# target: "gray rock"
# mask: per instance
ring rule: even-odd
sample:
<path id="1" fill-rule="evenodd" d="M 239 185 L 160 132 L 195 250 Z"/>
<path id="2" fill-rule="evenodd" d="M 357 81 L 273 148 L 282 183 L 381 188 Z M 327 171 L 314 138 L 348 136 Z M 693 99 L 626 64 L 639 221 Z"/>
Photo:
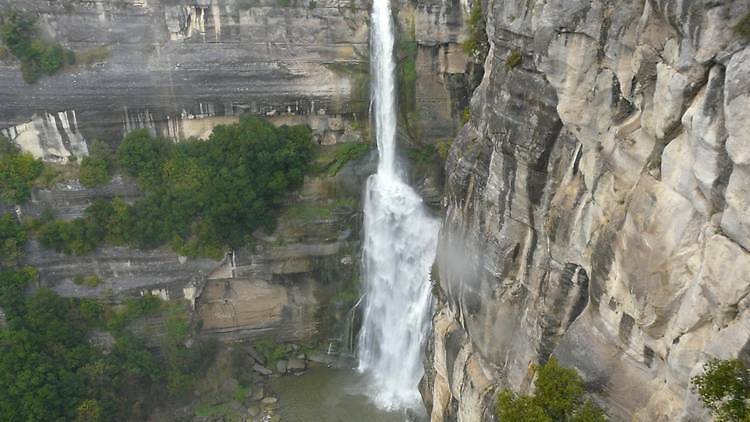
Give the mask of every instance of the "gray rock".
<path id="1" fill-rule="evenodd" d="M 534 374 L 528 367 L 555 355 L 562 364 L 576 369 L 613 420 L 707 420 L 711 418 L 690 390 L 690 379 L 707 359 L 743 356 L 750 338 L 750 312 L 746 266 L 750 259 L 750 49 L 730 28 L 750 11 L 748 2 L 722 2 L 709 9 L 685 0 L 627 1 L 614 2 L 554 0 L 534 3 L 514 0 L 488 2 L 485 15 L 492 47 L 486 61 L 484 77 L 471 102 L 471 119 L 454 141 L 445 168 L 444 220 L 438 254 L 439 282 L 444 298 L 434 318 L 422 391 L 432 420 L 487 421 L 496 392 L 505 387 L 529 394 Z M 521 65 L 509 69 L 505 59 L 515 50 L 524 56 Z"/>
<path id="2" fill-rule="evenodd" d="M 262 385 L 257 385 L 256 383 L 256 387 L 251 398 L 252 401 L 261 401 L 264 396 L 264 389 Z"/>
<path id="3" fill-rule="evenodd" d="M 264 398 L 263 398 L 261 402 L 265 405 L 273 405 L 277 403 L 278 401 L 277 397 L 269 396 Z"/>
<path id="4" fill-rule="evenodd" d="M 253 370 L 259 374 L 267 376 L 272 374 L 273 372 L 267 368 L 261 365 L 256 363 L 253 367 Z"/>
<path id="5" fill-rule="evenodd" d="M 306 364 L 304 360 L 296 358 L 293 358 L 288 361 L 287 369 L 291 372 L 300 372 L 305 370 L 306 368 Z"/>
<path id="6" fill-rule="evenodd" d="M 246 345 L 245 344 L 244 349 L 251 358 L 257 363 L 263 365 L 265 364 L 265 360 L 261 354 L 257 352 L 253 346 L 251 345 Z"/>
<path id="7" fill-rule="evenodd" d="M 287 372 L 288 366 L 288 361 L 283 359 L 276 361 L 276 371 L 279 373 L 283 374 Z"/>
<path id="8" fill-rule="evenodd" d="M 333 356 L 317 351 L 313 352 L 308 358 L 311 362 L 313 362 L 325 365 L 331 364 L 336 359 Z"/>

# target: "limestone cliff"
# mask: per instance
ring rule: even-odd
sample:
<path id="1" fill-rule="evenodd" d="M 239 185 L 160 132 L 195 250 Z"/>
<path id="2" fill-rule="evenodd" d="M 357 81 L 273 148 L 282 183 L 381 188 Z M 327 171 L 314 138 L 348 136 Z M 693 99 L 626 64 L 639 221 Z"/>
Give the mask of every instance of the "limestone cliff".
<path id="1" fill-rule="evenodd" d="M 444 224 L 438 262 L 441 303 L 435 315 L 423 393 L 434 420 L 491 421 L 495 394 L 502 387 L 528 393 L 534 376 L 532 365 L 553 356 L 581 373 L 599 403 L 613 420 L 704 420 L 709 417 L 689 388 L 689 380 L 709 357 L 746 359 L 750 335 L 750 229 L 750 126 L 750 47 L 733 26 L 750 11 L 747 1 L 627 0 L 549 0 L 543 1 L 489 0 L 484 7 L 490 45 L 483 81 L 472 97 L 470 122 L 461 130 L 448 157 Z"/>
<path id="2" fill-rule="evenodd" d="M 52 2 L 44 0 L 0 0 L 0 13 L 16 8 L 38 17 L 39 36 L 53 40 L 76 52 L 77 64 L 28 86 L 22 79 L 19 61 L 4 49 L 0 59 L 0 132 L 44 160 L 67 162 L 69 157 L 87 155 L 87 141 L 98 139 L 115 145 L 126 131 L 147 127 L 152 133 L 174 138 L 205 137 L 216 124 L 234 122 L 241 113 L 260 114 L 282 123 L 310 123 L 323 144 L 350 140 L 352 122 L 359 127 L 366 125 L 369 100 L 368 39 L 369 2 L 354 0 L 75 0 Z M 418 44 L 415 68 L 417 79 L 415 90 L 420 113 L 412 118 L 422 137 L 443 140 L 457 134 L 460 109 L 465 105 L 467 94 L 462 78 L 467 59 L 458 46 L 463 33 L 463 8 L 458 0 L 424 0 L 399 4 L 401 33 Z"/>
<path id="3" fill-rule="evenodd" d="M 215 124 L 236 122 L 243 113 L 261 114 L 276 124 L 309 124 L 317 141 L 316 156 L 329 155 L 342 142 L 367 142 L 369 2 L 356 0 L 148 0 L 0 0 L 0 13 L 16 8 L 38 16 L 39 35 L 76 52 L 78 63 L 28 86 L 22 79 L 18 60 L 6 52 L 0 55 L 0 133 L 46 162 L 66 163 L 87 154 L 89 141 L 100 139 L 116 147 L 125 132 L 140 128 L 177 140 L 193 137 L 207 138 Z M 203 332 L 231 342 L 267 334 L 294 341 L 316 335 L 323 341 L 341 335 L 339 324 L 349 309 L 339 309 L 355 297 L 359 270 L 360 196 L 374 156 L 344 167 L 335 177 L 309 176 L 300 192 L 291 193 L 273 235 L 257 234 L 250 245 L 220 261 L 185 259 L 165 248 L 147 252 L 107 246 L 90 255 L 79 257 L 60 255 L 31 242 L 25 263 L 40 268 L 40 283 L 66 296 L 96 297 L 110 300 L 150 292 L 166 298 L 187 298 L 195 303 L 195 318 L 202 321 Z M 426 141 L 455 136 L 459 127 L 459 112 L 468 98 L 462 81 L 467 59 L 459 47 L 463 34 L 463 9 L 459 1 L 423 0 L 399 4 L 400 33 L 415 43 L 416 101 L 423 104 L 414 120 Z M 117 177 L 108 187 L 85 190 L 76 180 L 33 191 L 33 200 L 19 208 L 21 213 L 34 216 L 49 208 L 65 220 L 80 216 L 95 197 L 135 199 L 141 194 L 132 181 Z M 74 278 L 97 274 L 103 282 L 95 288 L 74 284 Z"/>

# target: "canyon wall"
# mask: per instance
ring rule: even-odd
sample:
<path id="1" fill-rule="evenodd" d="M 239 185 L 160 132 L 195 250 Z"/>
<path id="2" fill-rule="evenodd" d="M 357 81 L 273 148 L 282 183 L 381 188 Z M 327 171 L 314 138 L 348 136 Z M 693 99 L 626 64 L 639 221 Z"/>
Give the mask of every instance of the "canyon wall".
<path id="1" fill-rule="evenodd" d="M 734 27 L 750 10 L 747 1 L 627 0 L 549 0 L 545 1 L 491 0 L 483 4 L 490 43 L 483 80 L 471 99 L 471 119 L 456 138 L 446 164 L 445 213 L 436 279 L 438 302 L 422 388 L 433 421 L 452 420 L 465 421 L 494 420 L 494 397 L 503 387 L 527 394 L 533 389 L 534 365 L 554 356 L 564 365 L 575 368 L 612 420 L 707 420 L 709 416 L 689 387 L 689 380 L 709 357 L 747 359 L 750 342 L 750 208 L 750 47 Z"/>
<path id="2" fill-rule="evenodd" d="M 0 132 L 37 156 L 49 161 L 67 161 L 70 156 L 87 155 L 86 141 L 97 139 L 116 145 L 126 131 L 146 127 L 153 134 L 179 139 L 207 136 L 214 125 L 234 121 L 243 113 L 262 115 L 280 124 L 293 122 L 310 124 L 321 143 L 347 142 L 355 133 L 350 126 L 368 126 L 369 88 L 368 38 L 369 1 L 355 0 L 72 0 L 53 2 L 42 0 L 0 0 L 0 11 L 21 10 L 38 17 L 39 35 L 76 52 L 77 63 L 30 86 L 22 80 L 19 61 L 5 50 L 0 59 Z M 463 32 L 463 8 L 458 0 L 428 0 L 399 4 L 401 33 L 418 44 L 416 97 L 422 112 L 412 118 L 422 137 L 445 140 L 454 136 L 459 128 L 459 109 L 464 107 L 469 94 L 462 80 L 467 58 L 458 46 Z"/>
<path id="3" fill-rule="evenodd" d="M 19 61 L 7 52 L 0 54 L 0 133 L 45 162 L 68 163 L 87 154 L 90 141 L 100 139 L 115 147 L 126 132 L 139 128 L 177 140 L 193 137 L 207 138 L 215 124 L 235 123 L 244 112 L 264 116 L 275 124 L 309 124 L 314 132 L 316 160 L 332 160 L 340 143 L 369 141 L 369 2 L 360 0 L 22 0 L 0 0 L 0 13 L 15 9 L 38 16 L 39 35 L 76 52 L 77 63 L 29 85 L 22 80 Z M 279 216 L 279 226 L 273 234 L 256 233 L 248 245 L 219 261 L 181 257 L 165 247 L 152 252 L 108 245 L 87 256 L 68 256 L 44 249 L 34 240 L 28 246 L 25 263 L 40 269 L 40 286 L 53 288 L 58 294 L 116 301 L 128 296 L 152 293 L 167 299 L 186 298 L 192 302 L 203 333 L 229 342 L 270 335 L 280 340 L 298 341 L 314 337 L 331 342 L 341 337 L 350 307 L 358 296 L 361 193 L 376 157 L 373 151 L 364 159 L 348 164 L 335 175 L 310 175 L 301 190 L 290 194 Z M 468 60 L 459 47 L 464 28 L 463 8 L 459 1 L 432 0 L 400 3 L 399 34 L 415 42 L 416 100 L 426 106 L 412 117 L 414 125 L 424 129 L 418 143 L 453 137 L 460 127 L 459 112 L 469 97 L 461 79 Z M 87 190 L 74 180 L 34 190 L 32 201 L 17 209 L 22 215 L 39 216 L 48 207 L 64 220 L 79 217 L 95 197 L 137 199 L 142 194 L 131 180 L 117 176 L 108 186 Z M 103 282 L 95 287 L 74 284 L 75 276 L 97 275 Z M 1 209 L 10 213 L 14 208 L 8 203 Z"/>

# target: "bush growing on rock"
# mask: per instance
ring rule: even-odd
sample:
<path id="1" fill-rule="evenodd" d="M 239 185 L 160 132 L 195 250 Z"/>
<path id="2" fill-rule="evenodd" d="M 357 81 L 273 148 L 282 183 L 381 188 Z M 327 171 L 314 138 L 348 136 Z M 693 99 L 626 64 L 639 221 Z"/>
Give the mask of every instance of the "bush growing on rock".
<path id="1" fill-rule="evenodd" d="M 0 217 L 0 268 L 6 268 L 15 266 L 18 260 L 22 255 L 28 237 L 25 229 L 16 219 L 14 215 L 10 214 L 5 214 Z"/>
<path id="2" fill-rule="evenodd" d="M 9 11 L 3 17 L 4 22 L 0 27 L 0 38 L 12 54 L 21 61 L 21 69 L 24 82 L 31 84 L 35 82 L 44 74 L 51 75 L 63 68 L 71 55 L 58 43 L 46 41 L 37 37 L 36 19 L 31 15 L 17 11 Z"/>
<path id="3" fill-rule="evenodd" d="M 101 186 L 107 183 L 111 180 L 113 167 L 112 154 L 107 145 L 103 143 L 94 141 L 90 149 L 90 154 L 81 160 L 79 178 L 83 185 L 90 188 Z"/>
<path id="4" fill-rule="evenodd" d="M 489 42 L 486 33 L 486 25 L 482 7 L 482 2 L 478 0 L 474 0 L 467 23 L 469 28 L 469 37 L 462 45 L 465 52 L 472 57 L 479 63 L 483 63 L 489 50 Z"/>
<path id="5" fill-rule="evenodd" d="M 83 255 L 94 251 L 105 239 L 114 211 L 112 204 L 102 199 L 97 199 L 87 209 L 83 218 L 76 219 L 72 221 L 52 220 L 42 221 L 36 231 L 39 241 L 44 247 L 68 254 Z"/>
<path id="6" fill-rule="evenodd" d="M 561 366 L 554 357 L 543 365 L 535 367 L 537 371 L 537 376 L 534 383 L 536 392 L 531 396 L 517 395 L 509 390 L 502 391 L 497 398 L 496 407 L 496 413 L 500 421 L 538 422 L 537 421 L 599 422 L 607 420 L 602 411 L 589 400 L 585 399 L 585 390 L 582 379 L 575 370 Z"/>
<path id="7" fill-rule="evenodd" d="M 505 63 L 506 69 L 513 69 L 517 67 L 521 64 L 523 60 L 523 56 L 519 50 L 512 50 L 506 58 Z"/>
<path id="8" fill-rule="evenodd" d="M 190 140 L 175 145 L 159 139 L 151 139 L 144 131 L 131 134 L 123 143 L 118 152 L 119 162 L 131 175 L 136 176 L 148 194 L 130 208 L 127 223 L 128 242 L 142 248 L 150 248 L 169 242 L 176 250 L 187 255 L 220 255 L 222 246 L 236 247 L 244 244 L 246 236 L 258 228 L 271 229 L 275 223 L 275 212 L 288 191 L 301 186 L 311 156 L 312 146 L 310 128 L 302 126 L 276 128 L 266 121 L 253 117 L 245 117 L 237 124 L 216 126 L 208 141 Z"/>
<path id="9" fill-rule="evenodd" d="M 724 360 L 712 359 L 703 366 L 704 373 L 693 377 L 691 381 L 695 392 L 699 394 L 705 407 L 712 410 L 717 422 L 747 421 L 750 416 L 748 409 L 748 399 L 750 399 L 750 374 L 744 364 L 739 359 Z"/>
<path id="10" fill-rule="evenodd" d="M 35 179 L 40 176 L 44 167 L 41 161 L 34 158 L 31 154 L 21 152 L 11 141 L 4 137 L 0 136 L 0 200 L 8 204 L 19 204 L 24 202 L 30 198 L 31 191 L 31 187 Z"/>
<path id="11" fill-rule="evenodd" d="M 178 253 L 188 256 L 204 256 L 220 258 L 225 248 L 243 246 L 248 236 L 259 227 L 268 230 L 274 228 L 277 212 L 284 197 L 302 184 L 312 153 L 311 130 L 307 126 L 276 127 L 265 121 L 254 117 L 245 117 L 237 124 L 217 126 L 208 141 L 190 140 L 175 144 L 161 138 L 153 138 L 144 130 L 134 131 L 124 139 L 117 152 L 119 166 L 136 179 L 146 195 L 130 206 L 118 199 L 111 203 L 101 200 L 95 201 L 87 211 L 85 217 L 71 222 L 51 221 L 43 223 L 37 232 L 43 245 L 65 253 L 82 254 L 89 253 L 106 240 L 118 244 L 124 243 L 139 249 L 152 249 L 168 243 Z M 111 167 L 106 154 L 92 149 L 92 156 L 81 169 L 81 180 L 92 185 L 103 181 Z M 107 162 L 96 165 L 97 160 Z"/>

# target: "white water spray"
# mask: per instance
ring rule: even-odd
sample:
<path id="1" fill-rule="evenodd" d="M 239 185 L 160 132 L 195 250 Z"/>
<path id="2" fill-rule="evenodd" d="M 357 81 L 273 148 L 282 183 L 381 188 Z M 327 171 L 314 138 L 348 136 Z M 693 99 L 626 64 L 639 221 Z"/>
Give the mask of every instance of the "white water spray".
<path id="1" fill-rule="evenodd" d="M 394 35 L 389 0 L 374 0 L 371 23 L 372 94 L 374 102 L 375 122 L 379 160 L 377 173 L 367 180 L 364 210 L 365 239 L 363 253 L 363 268 L 366 284 L 364 316 L 359 341 L 359 368 L 370 376 L 372 383 L 372 399 L 380 407 L 390 409 L 417 407 L 419 403 L 418 383 L 423 373 L 421 357 L 430 316 L 431 298 L 430 271 L 436 252 L 439 222 L 427 214 L 420 196 L 405 183 L 396 160 L 396 118 L 394 44 Z"/>

